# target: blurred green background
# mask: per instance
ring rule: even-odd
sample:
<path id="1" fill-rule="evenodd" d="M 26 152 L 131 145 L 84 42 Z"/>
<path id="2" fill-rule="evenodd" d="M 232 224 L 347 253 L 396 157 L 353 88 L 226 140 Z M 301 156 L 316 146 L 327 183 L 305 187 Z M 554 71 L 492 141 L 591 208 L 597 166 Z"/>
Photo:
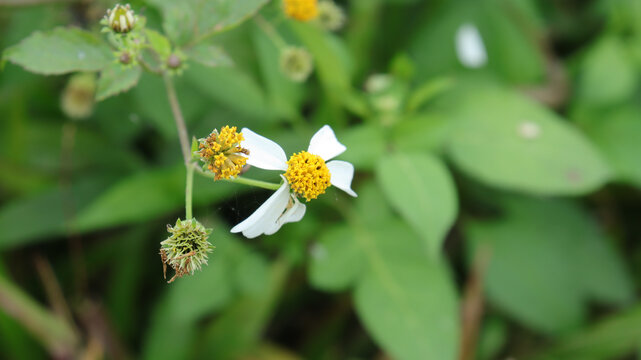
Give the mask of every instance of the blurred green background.
<path id="1" fill-rule="evenodd" d="M 249 240 L 228 231 L 254 211 L 272 192 L 196 176 L 194 191 L 194 215 L 213 231 L 210 240 L 216 247 L 203 271 L 169 285 L 163 280 L 158 243 L 167 237 L 166 226 L 183 216 L 185 172 L 178 139 L 162 78 L 148 72 L 109 84 L 99 82 L 98 100 L 80 94 L 74 99 L 93 108 L 88 119 L 73 121 L 60 105 L 71 92 L 73 71 L 42 71 L 37 69 L 74 66 L 74 46 L 53 41 L 25 42 L 36 30 L 48 35 L 56 27 L 81 27 L 106 44 L 99 23 L 111 1 L 0 0 L 0 50 L 5 51 L 0 85 L 0 359 L 64 358 L 221 359 L 462 359 L 641 359 L 641 193 L 641 0 L 337 0 L 348 18 L 345 27 L 333 33 L 313 22 L 305 23 L 286 18 L 280 0 L 133 0 L 132 8 L 147 19 L 146 27 L 168 35 L 174 49 L 188 49 L 192 29 L 205 23 L 222 27 L 202 42 L 220 51 L 224 64 L 211 64 L 185 51 L 185 71 L 173 77 L 190 135 L 199 138 L 224 125 L 247 127 L 280 143 L 288 154 L 306 149 L 310 136 L 324 124 L 331 125 L 348 150 L 338 158 L 354 163 L 356 200 L 333 188 L 310 204 L 302 221 L 284 226 L 278 233 Z M 314 60 L 314 71 L 306 82 L 293 82 L 282 73 L 275 35 L 286 43 L 308 49 Z M 456 47 L 466 23 L 479 31 L 475 42 L 486 58 L 470 68 Z M 275 173 L 252 169 L 248 176 L 279 182 Z"/>

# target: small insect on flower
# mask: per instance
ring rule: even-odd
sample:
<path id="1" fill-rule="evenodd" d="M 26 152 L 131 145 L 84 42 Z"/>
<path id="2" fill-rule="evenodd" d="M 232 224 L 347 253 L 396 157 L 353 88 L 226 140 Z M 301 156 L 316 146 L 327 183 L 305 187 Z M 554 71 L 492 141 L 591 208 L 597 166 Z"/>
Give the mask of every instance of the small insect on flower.
<path id="1" fill-rule="evenodd" d="M 114 31 L 118 33 L 127 33 L 131 31 L 134 27 L 137 21 L 137 19 L 134 13 L 129 4 L 123 6 L 117 3 L 113 9 L 108 9 L 105 16 L 106 24 Z"/>
<path id="2" fill-rule="evenodd" d="M 285 171 L 282 175 L 283 183 L 277 191 L 269 198 L 249 217 L 234 227 L 231 232 L 235 233 L 242 232 L 247 238 L 253 238 L 263 234 L 270 235 L 276 232 L 286 223 L 300 221 L 305 214 L 306 206 L 299 201 L 299 197 L 309 201 L 323 194 L 330 185 L 334 185 L 354 197 L 358 196 L 351 188 L 354 171 L 353 165 L 349 162 L 337 160 L 328 161 L 346 151 L 346 147 L 338 141 L 333 131 L 329 126 L 325 125 L 312 137 L 307 151 L 302 151 L 294 154 L 287 160 L 284 150 L 276 143 L 247 129 L 242 130 L 246 138 L 244 144 L 250 152 L 247 163 L 258 168 Z"/>
<path id="3" fill-rule="evenodd" d="M 318 9 L 317 0 L 284 0 L 283 2 L 285 14 L 289 17 L 301 21 L 308 21 L 315 18 L 318 14 Z"/>
<path id="4" fill-rule="evenodd" d="M 175 270 L 175 275 L 167 282 L 170 283 L 176 279 L 184 276 L 191 275 L 197 270 L 200 270 L 202 266 L 207 264 L 208 260 L 208 253 L 213 251 L 215 247 L 209 243 L 208 238 L 211 233 L 211 229 L 207 229 L 195 219 L 181 221 L 179 218 L 174 226 L 168 225 L 167 229 L 170 235 L 167 239 L 161 242 L 160 254 L 163 265 L 163 275 L 166 280 L 166 271 L 168 265 Z"/>
<path id="5" fill-rule="evenodd" d="M 237 132 L 237 127 L 224 126 L 219 133 L 216 129 L 206 138 L 199 139 L 199 149 L 197 153 L 205 164 L 202 169 L 210 171 L 215 174 L 214 180 L 227 179 L 239 175 L 244 165 L 246 164 L 247 158 L 250 152 L 239 145 L 244 141 L 243 133 Z"/>

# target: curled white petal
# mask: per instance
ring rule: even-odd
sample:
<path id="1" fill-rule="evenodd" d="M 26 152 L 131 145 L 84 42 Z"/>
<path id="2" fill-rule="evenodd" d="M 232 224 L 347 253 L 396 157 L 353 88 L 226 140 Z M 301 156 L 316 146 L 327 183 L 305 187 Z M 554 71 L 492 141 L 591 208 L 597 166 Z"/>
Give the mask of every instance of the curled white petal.
<path id="1" fill-rule="evenodd" d="M 351 183 L 353 178 L 354 172 L 354 167 L 351 163 L 344 161 L 334 160 L 327 163 L 327 166 L 330 173 L 330 179 L 331 185 L 335 186 L 346 192 L 348 194 L 354 197 L 357 197 L 357 195 L 351 188 Z"/>
<path id="2" fill-rule="evenodd" d="M 311 138 L 308 150 L 309 153 L 320 156 L 325 161 L 329 160 L 345 151 L 346 147 L 338 141 L 333 131 L 330 126 L 326 125 L 314 134 L 315 135 Z"/>
<path id="3" fill-rule="evenodd" d="M 287 158 L 283 149 L 277 144 L 271 140 L 259 135 L 247 128 L 243 128 L 241 132 L 242 132 L 244 139 L 241 143 L 241 146 L 249 151 L 247 162 L 247 164 L 263 169 L 270 170 L 281 170 L 285 171 L 287 168 Z"/>
<path id="4" fill-rule="evenodd" d="M 478 68 L 484 66 L 487 61 L 487 54 L 483 40 L 476 26 L 469 24 L 464 24 L 459 27 L 456 34 L 456 50 L 459 61 L 465 66 L 471 68 Z"/>
<path id="5" fill-rule="evenodd" d="M 230 232 L 235 233 L 241 232 L 248 238 L 254 238 L 266 232 L 271 230 L 278 219 L 283 213 L 287 207 L 290 197 L 289 185 L 286 182 L 271 196 L 251 215 L 246 219 L 232 228 Z"/>
<path id="6" fill-rule="evenodd" d="M 298 222 L 303 218 L 306 211 L 306 206 L 302 203 L 294 196 L 292 195 L 289 203 L 287 209 L 276 221 L 269 230 L 264 233 L 267 235 L 271 235 L 278 231 L 284 224 L 294 222 Z"/>

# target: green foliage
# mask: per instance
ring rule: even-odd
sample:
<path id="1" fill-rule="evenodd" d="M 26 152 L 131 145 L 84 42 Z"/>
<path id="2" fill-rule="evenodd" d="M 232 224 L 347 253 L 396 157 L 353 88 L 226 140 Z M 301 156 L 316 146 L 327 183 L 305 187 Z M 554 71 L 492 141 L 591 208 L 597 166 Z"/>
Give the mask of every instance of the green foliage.
<path id="1" fill-rule="evenodd" d="M 190 40 L 199 40 L 229 29 L 254 15 L 268 0 L 215 0 L 211 1 L 199 0 L 190 0 L 177 2 L 170 0 L 150 0 L 149 3 L 157 7 L 163 12 L 164 18 L 163 27 L 170 38 L 180 44 L 186 43 Z"/>
<path id="2" fill-rule="evenodd" d="M 502 309 L 530 327 L 546 333 L 561 333 L 579 327 L 585 316 L 585 302 L 589 299 L 597 299 L 604 302 L 622 305 L 631 301 L 633 296 L 632 283 L 619 255 L 613 249 L 609 241 L 587 215 L 574 204 L 567 202 L 547 200 L 534 200 L 515 198 L 505 202 L 506 213 L 501 220 L 494 222 L 474 222 L 467 225 L 468 236 L 475 251 L 490 257 L 487 278 L 487 289 L 490 300 Z"/>
<path id="3" fill-rule="evenodd" d="M 77 71 L 95 71 L 103 69 L 112 61 L 112 57 L 107 46 L 94 34 L 75 28 L 58 28 L 45 32 L 37 32 L 25 39 L 19 44 L 3 51 L 3 59 L 24 67 L 28 71 L 46 75 L 61 74 Z"/>
<path id="4" fill-rule="evenodd" d="M 114 63 L 102 71 L 99 78 L 96 96 L 96 101 L 101 101 L 107 98 L 129 90 L 137 84 L 141 76 L 142 70 L 139 66 L 128 68 L 123 67 L 121 64 Z"/>
<path id="5" fill-rule="evenodd" d="M 639 304 L 641 249 L 638 241 L 641 175 L 641 118 L 639 78 L 641 67 L 641 1 L 601 1 L 575 6 L 524 0 L 378 0 L 335 0 L 348 17 L 345 28 L 334 32 L 324 30 L 317 19 L 305 22 L 287 17 L 282 0 L 144 0 L 131 3 L 137 23 L 128 33 L 113 33 L 105 24 L 102 2 L 84 6 L 62 2 L 14 8 L 15 0 L 0 6 L 0 358 L 271 359 L 347 359 L 392 358 L 401 360 L 570 359 L 604 360 L 633 357 L 641 342 Z M 356 168 L 351 184 L 358 197 L 344 195 L 339 176 L 320 198 L 305 203 L 305 215 L 271 235 L 249 240 L 229 230 L 258 209 L 280 184 L 282 171 L 264 171 L 249 165 L 237 179 L 213 181 L 211 174 L 190 162 L 201 138 L 226 125 L 247 128 L 280 144 L 287 157 L 307 149 L 312 135 L 327 123 L 347 150 L 336 157 Z M 192 216 L 211 232 L 208 239 L 214 247 L 201 271 L 165 284 L 175 274 L 158 253 L 168 225 Z M 290 80 L 280 63 L 287 47 L 310 53 L 314 69 L 303 83 Z M 478 30 L 487 60 L 473 66 L 462 59 L 462 26 Z M 95 96 L 65 86 L 77 73 L 97 79 Z M 94 110 L 84 121 L 70 120 L 61 109 L 61 101 Z M 174 259 L 188 267 L 198 254 L 176 250 Z"/>
<path id="6" fill-rule="evenodd" d="M 434 256 L 438 254 L 446 234 L 457 216 L 458 206 L 454 184 L 446 168 L 438 159 L 425 155 L 411 155 L 399 153 L 382 157 L 377 168 L 377 175 L 384 193 L 391 204 L 423 238 L 427 251 Z"/>
<path id="7" fill-rule="evenodd" d="M 580 132 L 553 113 L 538 104 L 510 92 L 490 87 L 473 87 L 456 96 L 456 107 L 451 115 L 456 123 L 451 133 L 448 143 L 448 152 L 455 164 L 470 175 L 488 184 L 508 189 L 543 195 L 573 195 L 582 194 L 596 190 L 609 180 L 611 173 L 608 165 L 594 146 Z"/>
<path id="8" fill-rule="evenodd" d="M 350 227 L 340 227 L 332 229 L 315 245 L 309 278 L 315 286 L 336 292 L 353 286 L 356 310 L 364 323 L 384 348 L 395 356 L 405 359 L 431 359 L 454 358 L 457 351 L 458 332 L 457 305 L 456 297 L 447 268 L 444 263 L 430 258 L 420 240 L 406 225 L 391 219 L 390 212 L 380 214 L 377 210 L 385 208 L 377 194 L 380 190 L 370 185 L 361 195 L 359 202 L 364 202 L 360 209 L 369 209 L 364 218 L 358 217 L 355 213 L 350 216 Z"/>

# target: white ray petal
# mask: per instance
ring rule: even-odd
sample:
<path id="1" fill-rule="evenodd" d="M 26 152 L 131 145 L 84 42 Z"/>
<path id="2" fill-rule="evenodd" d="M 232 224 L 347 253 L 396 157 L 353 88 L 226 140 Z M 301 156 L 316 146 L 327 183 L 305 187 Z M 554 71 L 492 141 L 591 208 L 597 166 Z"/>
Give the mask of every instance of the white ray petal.
<path id="1" fill-rule="evenodd" d="M 354 197 L 357 197 L 357 195 L 351 188 L 351 183 L 353 178 L 354 172 L 354 167 L 351 163 L 344 161 L 334 160 L 327 163 L 328 168 L 330 173 L 330 179 L 331 185 L 335 186 L 346 192 L 348 194 Z"/>
<path id="2" fill-rule="evenodd" d="M 338 141 L 333 131 L 329 125 L 325 125 L 318 131 L 313 136 L 310 141 L 308 152 L 312 154 L 317 155 L 324 159 L 325 161 L 329 160 L 345 151 L 346 147 Z"/>
<path id="3" fill-rule="evenodd" d="M 472 24 L 467 23 L 460 26 L 457 31 L 455 40 L 456 46 L 456 51 L 460 62 L 465 66 L 469 68 L 478 68 L 484 66 L 487 61 L 487 55 L 484 43 L 480 33 L 477 28 L 477 27 Z"/>
<path id="4" fill-rule="evenodd" d="M 277 220 L 286 208 L 290 197 L 289 188 L 289 184 L 285 183 L 255 211 L 255 212 L 242 222 L 238 224 L 231 229 L 232 233 L 242 232 L 247 238 L 254 238 L 268 231 Z"/>
<path id="5" fill-rule="evenodd" d="M 291 199 L 287 209 L 277 220 L 268 231 L 265 232 L 266 235 L 271 235 L 278 231 L 284 224 L 294 222 L 298 222 L 303 218 L 306 211 L 306 206 L 298 200 L 295 196 L 291 196 Z"/>
<path id="6" fill-rule="evenodd" d="M 271 140 L 259 135 L 247 128 L 243 128 L 241 132 L 242 132 L 244 139 L 241 143 L 241 147 L 249 150 L 249 154 L 247 164 L 263 169 L 270 170 L 281 170 L 285 171 L 287 168 L 287 158 L 283 149 L 276 143 Z"/>

